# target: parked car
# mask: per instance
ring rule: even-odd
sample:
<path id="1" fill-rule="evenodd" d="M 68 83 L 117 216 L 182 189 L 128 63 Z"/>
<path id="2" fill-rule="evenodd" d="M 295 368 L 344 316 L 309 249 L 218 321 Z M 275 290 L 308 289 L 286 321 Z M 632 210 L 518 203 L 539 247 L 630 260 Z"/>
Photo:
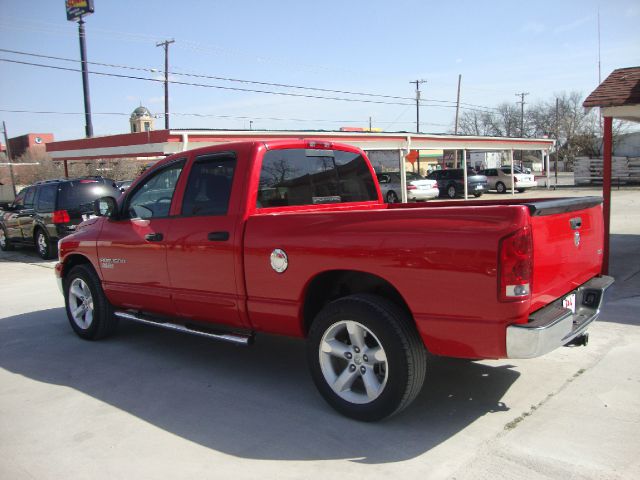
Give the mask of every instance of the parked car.
<path id="1" fill-rule="evenodd" d="M 487 177 L 488 183 L 488 188 L 491 190 L 495 190 L 499 193 L 505 193 L 512 188 L 511 177 L 511 166 L 503 166 L 499 168 L 492 168 L 483 170 L 479 173 Z M 527 189 L 537 187 L 537 183 L 533 174 L 526 173 L 518 167 L 514 165 L 514 172 L 515 190 L 522 193 Z"/>
<path id="2" fill-rule="evenodd" d="M 464 173 L 463 169 L 447 169 L 443 170 L 435 170 L 428 175 L 426 179 L 436 180 L 438 184 L 440 195 L 445 195 L 452 199 L 464 194 Z M 483 175 L 476 174 L 474 170 L 467 170 L 467 178 L 468 194 L 479 197 L 488 190 L 487 178 Z"/>
<path id="3" fill-rule="evenodd" d="M 64 297 L 70 326 L 80 338 L 96 340 L 114 333 L 119 319 L 249 346 L 257 332 L 307 338 L 307 357 L 314 382 L 327 402 L 343 414 L 361 420 L 375 421 L 403 410 L 416 398 L 429 371 L 427 351 L 435 355 L 468 358 L 534 358 L 570 342 L 584 341 L 586 328 L 597 318 L 604 292 L 614 279 L 601 275 L 604 228 L 600 197 L 481 202 L 472 208 L 460 203 L 426 206 L 415 204 L 385 204 L 373 170 L 363 150 L 345 144 L 301 139 L 266 139 L 220 144 L 174 154 L 152 166 L 124 195 L 101 198 L 95 203 L 97 216 L 81 224 L 75 233 L 62 239 L 55 274 Z"/>
<path id="4" fill-rule="evenodd" d="M 133 182 L 133 180 L 125 180 L 123 181 L 118 181 L 116 182 L 116 186 L 121 192 L 125 192 L 131 185 Z"/>
<path id="5" fill-rule="evenodd" d="M 27 187 L 20 191 L 13 202 L 0 212 L 0 247 L 3 251 L 12 249 L 16 245 L 35 246 L 40 256 L 45 260 L 56 256 L 58 240 L 75 231 L 77 225 L 93 213 L 93 201 L 105 195 L 118 196 L 119 192 L 113 180 L 101 177 L 85 177 L 76 179 L 62 179 L 42 181 Z"/>
<path id="6" fill-rule="evenodd" d="M 424 201 L 435 198 L 439 195 L 439 190 L 436 181 L 424 179 L 421 175 L 413 172 L 406 172 L 406 183 L 407 197 L 408 201 Z M 401 197 L 401 181 L 400 172 L 384 172 L 377 175 L 378 180 L 383 197 L 387 203 L 396 203 L 400 201 Z"/>

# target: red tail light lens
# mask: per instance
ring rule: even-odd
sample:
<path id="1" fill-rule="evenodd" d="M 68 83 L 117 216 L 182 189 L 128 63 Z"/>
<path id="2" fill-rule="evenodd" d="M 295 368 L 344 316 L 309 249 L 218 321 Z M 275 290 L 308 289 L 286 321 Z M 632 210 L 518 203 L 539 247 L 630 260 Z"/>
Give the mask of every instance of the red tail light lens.
<path id="1" fill-rule="evenodd" d="M 406 189 L 409 190 L 415 190 L 418 188 L 414 185 L 407 185 Z"/>
<path id="2" fill-rule="evenodd" d="M 533 247 L 531 230 L 528 225 L 501 240 L 499 248 L 499 263 L 498 267 L 499 275 L 498 283 L 499 287 L 499 297 L 500 301 L 514 301 L 526 299 L 530 296 L 531 290 L 533 267 Z"/>
<path id="3" fill-rule="evenodd" d="M 52 223 L 57 224 L 66 223 L 70 222 L 70 217 L 67 211 L 65 210 L 57 210 L 59 211 L 54 211 L 52 215 Z"/>

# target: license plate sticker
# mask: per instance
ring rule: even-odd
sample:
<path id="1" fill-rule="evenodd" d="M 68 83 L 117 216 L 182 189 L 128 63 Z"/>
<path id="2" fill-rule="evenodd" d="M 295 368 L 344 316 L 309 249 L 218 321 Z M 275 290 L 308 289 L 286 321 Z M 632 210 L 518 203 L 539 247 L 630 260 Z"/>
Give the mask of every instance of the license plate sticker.
<path id="1" fill-rule="evenodd" d="M 564 308 L 569 309 L 570 309 L 574 314 L 576 309 L 575 300 L 576 295 L 574 294 L 570 294 L 564 298 L 562 303 Z"/>

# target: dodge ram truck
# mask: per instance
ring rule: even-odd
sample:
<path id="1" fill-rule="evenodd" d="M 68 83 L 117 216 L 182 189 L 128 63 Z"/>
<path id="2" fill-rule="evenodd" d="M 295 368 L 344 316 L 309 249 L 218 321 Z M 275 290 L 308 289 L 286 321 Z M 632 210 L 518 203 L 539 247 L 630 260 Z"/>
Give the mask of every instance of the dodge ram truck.
<path id="1" fill-rule="evenodd" d="M 247 345 L 258 332 L 305 338 L 312 379 L 325 400 L 342 414 L 364 421 L 379 420 L 406 408 L 419 393 L 424 381 L 429 354 L 472 359 L 535 358 L 565 344 L 585 342 L 587 326 L 598 317 L 604 292 L 614 279 L 600 274 L 603 256 L 603 220 L 600 197 L 441 202 L 422 204 L 385 204 L 373 169 L 363 151 L 352 146 L 307 139 L 236 142 L 173 154 L 146 171 L 120 198 L 104 197 L 95 201 L 95 217 L 83 222 L 73 234 L 61 240 L 56 271 L 71 327 L 82 339 L 97 340 L 112 334 L 121 319 Z"/>

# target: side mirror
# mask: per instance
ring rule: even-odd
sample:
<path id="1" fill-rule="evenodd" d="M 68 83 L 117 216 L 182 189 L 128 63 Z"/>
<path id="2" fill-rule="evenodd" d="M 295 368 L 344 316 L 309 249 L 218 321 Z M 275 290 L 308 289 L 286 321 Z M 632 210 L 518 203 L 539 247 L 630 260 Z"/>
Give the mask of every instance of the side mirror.
<path id="1" fill-rule="evenodd" d="M 106 196 L 98 199 L 94 201 L 93 206 L 94 212 L 96 216 L 102 216 L 110 218 L 116 218 L 118 212 L 116 199 L 110 196 Z"/>

